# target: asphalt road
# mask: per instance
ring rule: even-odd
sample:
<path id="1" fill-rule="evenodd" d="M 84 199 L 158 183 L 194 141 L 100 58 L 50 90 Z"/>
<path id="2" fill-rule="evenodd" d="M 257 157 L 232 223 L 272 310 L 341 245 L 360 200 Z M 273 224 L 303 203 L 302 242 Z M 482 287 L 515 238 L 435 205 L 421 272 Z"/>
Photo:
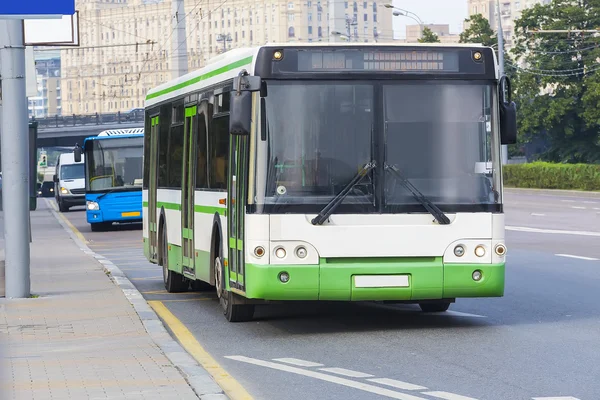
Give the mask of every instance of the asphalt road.
<path id="1" fill-rule="evenodd" d="M 507 277 L 505 297 L 497 299 L 459 299 L 447 313 L 425 315 L 415 306 L 389 306 L 346 304 L 302 304 L 258 307 L 255 321 L 235 325 L 226 321 L 213 293 L 190 293 L 173 295 L 165 292 L 160 268 L 146 262 L 143 255 L 140 226 L 120 227 L 111 232 L 92 233 L 81 210 L 64 213 L 90 242 L 89 246 L 119 266 L 148 300 L 161 300 L 175 316 L 181 320 L 210 354 L 258 400 L 291 400 L 322 399 L 332 400 L 392 398 L 406 400 L 438 399 L 461 400 L 563 399 L 596 400 L 600 398 L 600 209 L 600 196 L 517 192 L 507 190 L 505 198 L 507 221 Z"/>

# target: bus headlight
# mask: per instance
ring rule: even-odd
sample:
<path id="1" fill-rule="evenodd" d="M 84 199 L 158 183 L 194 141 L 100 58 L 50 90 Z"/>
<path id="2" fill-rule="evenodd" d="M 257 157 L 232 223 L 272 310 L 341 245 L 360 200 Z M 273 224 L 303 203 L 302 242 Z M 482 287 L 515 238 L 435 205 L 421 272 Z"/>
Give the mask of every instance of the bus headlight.
<path id="1" fill-rule="evenodd" d="M 480 245 L 475 248 L 475 255 L 479 257 L 483 257 L 484 256 L 486 252 L 484 247 Z"/>
<path id="2" fill-rule="evenodd" d="M 286 252 L 284 248 L 282 247 L 280 247 L 275 250 L 275 254 L 278 258 L 282 259 L 285 258 L 286 254 Z"/>
<path id="3" fill-rule="evenodd" d="M 63 187 L 61 187 L 60 190 L 61 193 L 64 194 L 69 194 L 69 190 L 67 188 Z"/>
<path id="4" fill-rule="evenodd" d="M 304 259 L 307 255 L 307 251 L 305 247 L 303 246 L 301 246 L 296 249 L 296 256 L 299 258 Z"/>
<path id="5" fill-rule="evenodd" d="M 99 204 L 97 202 L 91 201 L 87 201 L 87 209 L 93 211 L 99 210 Z"/>
<path id="6" fill-rule="evenodd" d="M 498 256 L 504 256 L 506 253 L 506 248 L 503 244 L 499 244 L 495 247 L 495 251 Z"/>

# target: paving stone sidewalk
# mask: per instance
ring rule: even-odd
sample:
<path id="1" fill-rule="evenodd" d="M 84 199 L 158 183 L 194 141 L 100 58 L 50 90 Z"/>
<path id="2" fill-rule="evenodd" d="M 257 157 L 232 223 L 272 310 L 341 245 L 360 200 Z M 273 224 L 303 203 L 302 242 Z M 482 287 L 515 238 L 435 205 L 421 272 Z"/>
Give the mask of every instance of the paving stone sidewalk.
<path id="1" fill-rule="evenodd" d="M 135 310 L 120 289 L 107 277 L 98 261 L 82 251 L 70 237 L 46 206 L 31 213 L 33 242 L 31 246 L 31 293 L 40 297 L 28 299 L 0 299 L 0 399 L 180 399 L 199 399 L 184 377 L 151 339 Z"/>

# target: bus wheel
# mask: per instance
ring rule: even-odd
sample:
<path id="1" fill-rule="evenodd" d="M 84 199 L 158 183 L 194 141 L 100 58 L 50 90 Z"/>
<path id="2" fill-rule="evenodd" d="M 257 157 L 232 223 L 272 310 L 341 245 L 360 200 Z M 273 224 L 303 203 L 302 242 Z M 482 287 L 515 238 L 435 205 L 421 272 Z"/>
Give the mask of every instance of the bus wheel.
<path id="1" fill-rule="evenodd" d="M 189 282 L 185 279 L 183 275 L 177 273 L 169 269 L 168 264 L 168 243 L 166 233 L 165 231 L 162 236 L 162 248 L 161 259 L 163 271 L 163 279 L 165 286 L 166 290 L 170 293 L 175 293 L 187 291 L 189 284 Z"/>
<path id="2" fill-rule="evenodd" d="M 424 312 L 443 312 L 447 311 L 451 303 L 449 302 L 434 302 L 430 303 L 419 303 L 420 308 Z"/>
<path id="3" fill-rule="evenodd" d="M 217 256 L 215 259 L 214 271 L 215 275 L 215 283 L 217 294 L 225 316 L 229 322 L 245 322 L 251 320 L 254 314 L 254 305 L 244 304 L 234 304 L 236 299 L 234 298 L 235 294 L 225 290 L 225 284 L 224 279 L 225 275 L 223 266 L 221 260 L 221 256 Z"/>

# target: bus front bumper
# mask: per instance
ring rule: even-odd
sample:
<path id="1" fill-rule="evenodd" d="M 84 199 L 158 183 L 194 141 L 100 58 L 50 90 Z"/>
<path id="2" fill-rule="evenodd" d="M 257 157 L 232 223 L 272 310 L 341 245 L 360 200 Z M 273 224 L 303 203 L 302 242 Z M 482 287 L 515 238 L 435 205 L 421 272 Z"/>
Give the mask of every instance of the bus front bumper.
<path id="1" fill-rule="evenodd" d="M 246 264 L 245 286 L 247 298 L 271 300 L 316 300 L 339 301 L 413 301 L 473 297 L 500 297 L 504 296 L 505 272 L 505 264 L 443 264 L 442 257 L 434 258 L 349 259 L 321 259 L 319 265 L 268 265 Z M 285 284 L 279 278 L 281 272 L 287 272 L 290 278 Z M 473 277 L 474 271 L 480 271 L 482 277 L 477 281 Z"/>
<path id="2" fill-rule="evenodd" d="M 95 223 L 112 222 L 137 222 L 142 221 L 142 210 L 123 211 L 111 210 L 90 210 L 86 210 L 87 222 L 91 224 Z"/>

